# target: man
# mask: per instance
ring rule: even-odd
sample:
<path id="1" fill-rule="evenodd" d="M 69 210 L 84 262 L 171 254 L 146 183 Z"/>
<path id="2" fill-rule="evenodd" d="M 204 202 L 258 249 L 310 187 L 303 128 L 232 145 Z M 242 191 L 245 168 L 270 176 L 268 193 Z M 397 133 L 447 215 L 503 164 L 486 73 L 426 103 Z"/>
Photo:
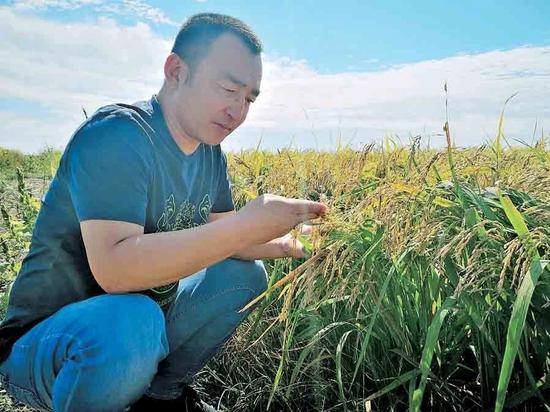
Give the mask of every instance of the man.
<path id="1" fill-rule="evenodd" d="M 6 318 L 0 328 L 0 348 L 3 356 L 0 377 L 7 391 L 20 401 L 38 409 L 60 411 L 121 411 L 133 404 L 131 410 L 213 411 L 188 384 L 248 314 L 237 311 L 266 288 L 266 274 L 260 258 L 303 255 L 299 242 L 293 241 L 287 233 L 301 222 L 325 215 L 327 208 L 320 203 L 268 195 L 257 198 L 235 213 L 226 168 L 226 160 L 218 145 L 245 120 L 249 108 L 258 95 L 261 81 L 261 45 L 254 33 L 240 21 L 225 15 L 202 14 L 191 17 L 182 27 L 164 66 L 165 80 L 160 92 L 149 101 L 128 105 L 119 104 L 101 108 L 77 130 L 66 148 L 37 218 L 30 250 L 12 287 Z"/>

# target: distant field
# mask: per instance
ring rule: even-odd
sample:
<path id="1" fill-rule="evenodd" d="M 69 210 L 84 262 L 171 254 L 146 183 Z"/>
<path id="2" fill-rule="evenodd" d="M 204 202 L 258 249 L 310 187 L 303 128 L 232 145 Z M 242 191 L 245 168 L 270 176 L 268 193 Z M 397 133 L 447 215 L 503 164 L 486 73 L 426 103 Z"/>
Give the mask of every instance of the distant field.
<path id="1" fill-rule="evenodd" d="M 536 145 L 519 148 L 503 148 L 500 138 L 485 148 L 432 150 L 398 146 L 387 140 L 382 147 L 367 146 L 361 152 L 343 148 L 333 153 L 287 150 L 277 152 L 249 151 L 229 156 L 234 198 L 238 207 L 265 192 L 324 201 L 332 212 L 305 243 L 312 253 L 310 260 L 283 259 L 267 262 L 271 285 L 291 272 L 291 277 L 266 296 L 259 307 L 217 357 L 200 374 L 198 386 L 225 410 L 237 412 L 254 410 L 291 411 L 384 411 L 417 410 L 473 411 L 502 409 L 527 411 L 550 410 L 550 274 L 545 265 L 550 258 L 550 153 L 543 137 Z M 0 223 L 0 299 L 5 310 L 7 288 L 27 250 L 40 199 L 57 167 L 59 153 L 50 151 L 31 157 L 0 149 L 0 199 L 3 219 Z M 9 404 L 9 398 L 0 397 L 0 406 Z"/>

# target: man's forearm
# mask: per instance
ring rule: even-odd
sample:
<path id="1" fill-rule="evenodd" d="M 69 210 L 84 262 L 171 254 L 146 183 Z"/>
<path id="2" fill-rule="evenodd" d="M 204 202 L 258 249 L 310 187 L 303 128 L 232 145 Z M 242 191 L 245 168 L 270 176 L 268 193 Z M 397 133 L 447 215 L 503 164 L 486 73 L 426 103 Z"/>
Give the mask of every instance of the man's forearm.
<path id="1" fill-rule="evenodd" d="M 238 259 L 245 260 L 268 259 L 272 259 L 276 258 L 287 257 L 287 254 L 283 250 L 280 243 L 280 239 L 275 239 L 271 241 L 263 244 L 250 246 L 247 248 L 242 250 L 231 256 L 232 257 Z"/>
<path id="2" fill-rule="evenodd" d="M 236 216 L 190 229 L 168 232 L 143 234 L 125 239 L 112 247 L 101 267 L 101 278 L 107 280 L 100 285 L 108 292 L 113 293 L 121 293 L 142 290 L 171 283 L 235 254 L 240 250 L 247 249 L 257 241 L 257 237 L 238 220 Z"/>

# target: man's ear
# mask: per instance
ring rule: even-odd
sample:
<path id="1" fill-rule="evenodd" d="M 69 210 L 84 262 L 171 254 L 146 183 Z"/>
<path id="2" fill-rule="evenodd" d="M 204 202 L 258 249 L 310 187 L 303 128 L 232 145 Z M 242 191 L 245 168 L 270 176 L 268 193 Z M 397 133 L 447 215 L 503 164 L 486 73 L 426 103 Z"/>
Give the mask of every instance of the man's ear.
<path id="1" fill-rule="evenodd" d="M 164 70 L 165 80 L 171 85 L 176 85 L 181 82 L 181 83 L 185 83 L 189 76 L 189 67 L 176 53 L 171 53 L 167 58 L 164 65 Z"/>

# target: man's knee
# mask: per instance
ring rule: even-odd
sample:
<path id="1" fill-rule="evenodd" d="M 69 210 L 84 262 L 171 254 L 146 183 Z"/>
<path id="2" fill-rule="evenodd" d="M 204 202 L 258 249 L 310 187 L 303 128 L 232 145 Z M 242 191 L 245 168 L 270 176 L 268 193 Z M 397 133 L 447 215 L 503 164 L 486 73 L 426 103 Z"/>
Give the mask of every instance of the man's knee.
<path id="1" fill-rule="evenodd" d="M 231 278 L 231 282 L 237 287 L 241 287 L 251 289 L 256 296 L 262 293 L 266 290 L 268 283 L 268 276 L 263 263 L 261 260 L 248 261 L 230 258 L 223 261 L 227 275 Z"/>
<path id="2" fill-rule="evenodd" d="M 80 329 L 72 332 L 72 336 L 78 336 L 78 344 L 72 347 L 78 348 L 78 353 L 84 353 L 102 360 L 106 363 L 120 364 L 121 369 L 125 367 L 124 363 L 131 363 L 140 358 L 153 365 L 167 355 L 168 349 L 165 326 L 165 319 L 161 309 L 151 298 L 141 294 L 122 294 L 120 295 L 102 295 L 91 299 L 79 308 L 73 308 L 73 313 L 68 313 L 69 317 L 77 315 L 72 327 Z"/>
<path id="3" fill-rule="evenodd" d="M 166 335 L 164 315 L 156 303 L 150 298 L 140 294 L 124 294 L 122 295 L 102 295 L 88 301 L 85 305 L 71 309 L 66 315 L 74 316 L 74 309 L 78 309 L 81 318 L 76 321 L 80 328 L 86 328 L 78 335 L 78 340 L 69 346 L 68 358 L 56 380 L 54 392 L 54 403 L 57 407 L 92 403 L 96 400 L 103 398 L 105 402 L 120 406 L 124 406 L 144 392 L 156 373 L 158 363 L 168 355 L 168 345 Z M 118 387 L 116 394 L 112 393 L 113 387 Z M 112 391 L 106 394 L 105 390 Z"/>

